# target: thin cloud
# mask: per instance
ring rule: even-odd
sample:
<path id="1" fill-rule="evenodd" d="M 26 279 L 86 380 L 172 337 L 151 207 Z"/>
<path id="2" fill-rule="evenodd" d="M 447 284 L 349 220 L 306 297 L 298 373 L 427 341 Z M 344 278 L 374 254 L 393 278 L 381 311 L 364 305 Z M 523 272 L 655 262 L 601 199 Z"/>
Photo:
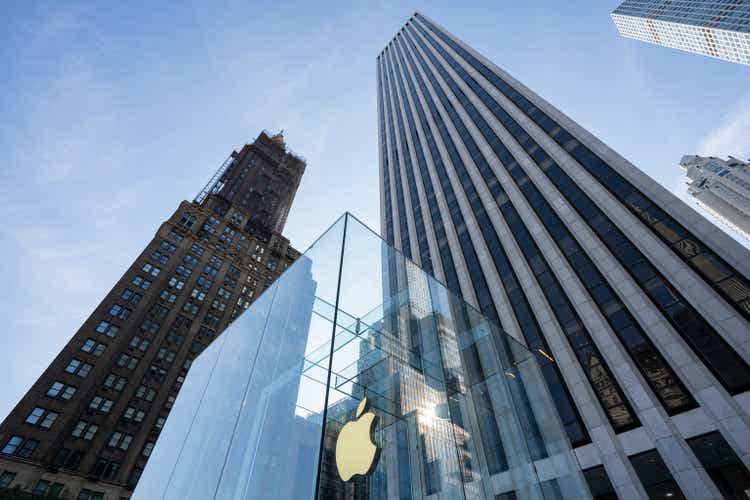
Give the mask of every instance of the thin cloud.
<path id="1" fill-rule="evenodd" d="M 728 113 L 720 125 L 701 141 L 698 148 L 698 154 L 723 157 L 731 155 L 741 159 L 749 158 L 750 154 L 750 92 L 748 92 L 733 106 L 733 110 Z"/>

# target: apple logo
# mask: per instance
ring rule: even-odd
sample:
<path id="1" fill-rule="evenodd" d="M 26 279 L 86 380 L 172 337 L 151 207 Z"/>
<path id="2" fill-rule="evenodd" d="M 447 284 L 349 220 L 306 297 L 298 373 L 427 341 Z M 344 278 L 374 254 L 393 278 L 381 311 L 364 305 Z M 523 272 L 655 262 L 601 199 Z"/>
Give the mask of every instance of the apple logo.
<path id="1" fill-rule="evenodd" d="M 348 482 L 354 475 L 361 475 L 365 476 L 372 473 L 378 461 L 380 451 L 372 439 L 374 430 L 378 417 L 371 411 L 364 413 L 368 402 L 366 396 L 360 403 L 357 408 L 354 421 L 346 423 L 338 434 L 335 453 L 336 463 L 339 475 L 343 481 Z"/>

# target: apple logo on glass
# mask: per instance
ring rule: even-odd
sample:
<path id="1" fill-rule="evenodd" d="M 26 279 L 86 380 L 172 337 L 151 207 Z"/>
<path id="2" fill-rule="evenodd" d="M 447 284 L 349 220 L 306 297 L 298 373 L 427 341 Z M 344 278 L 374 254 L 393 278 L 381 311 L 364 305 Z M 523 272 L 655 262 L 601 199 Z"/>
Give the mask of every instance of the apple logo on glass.
<path id="1" fill-rule="evenodd" d="M 348 422 L 340 431 L 337 439 L 335 457 L 339 475 L 344 482 L 349 481 L 356 475 L 366 476 L 372 473 L 378 461 L 380 451 L 373 440 L 373 432 L 379 418 L 372 411 L 364 412 L 368 405 L 366 396 L 360 403 L 357 408 L 354 421 Z"/>

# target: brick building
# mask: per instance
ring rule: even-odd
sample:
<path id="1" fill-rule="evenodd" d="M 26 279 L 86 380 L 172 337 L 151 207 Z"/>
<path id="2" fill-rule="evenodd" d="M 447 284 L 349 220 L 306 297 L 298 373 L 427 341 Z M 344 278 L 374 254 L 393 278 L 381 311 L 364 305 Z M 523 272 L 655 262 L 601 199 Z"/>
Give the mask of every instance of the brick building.
<path id="1" fill-rule="evenodd" d="M 225 329 L 262 291 L 300 255 L 281 234 L 306 163 L 286 147 L 282 134 L 261 133 L 254 142 L 232 153 L 193 202 L 183 201 L 75 334 L 0 426 L 0 489 L 17 487 L 36 494 L 64 495 L 84 500 L 128 498 L 139 478 L 193 359 Z"/>

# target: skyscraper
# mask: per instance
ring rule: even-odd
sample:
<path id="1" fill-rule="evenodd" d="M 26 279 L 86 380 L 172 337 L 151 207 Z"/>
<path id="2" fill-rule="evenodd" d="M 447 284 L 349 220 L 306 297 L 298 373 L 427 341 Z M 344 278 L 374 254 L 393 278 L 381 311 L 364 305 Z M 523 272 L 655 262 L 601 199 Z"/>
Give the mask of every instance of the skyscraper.
<path id="1" fill-rule="evenodd" d="M 750 165 L 731 157 L 726 161 L 713 157 L 704 157 L 689 155 L 683 157 L 680 163 L 686 174 L 688 187 L 688 193 L 695 197 L 699 205 L 729 227 L 745 238 L 750 240 Z"/>
<path id="2" fill-rule="evenodd" d="M 612 12 L 611 16 L 622 36 L 742 64 L 750 65 L 750 4 L 742 0 L 626 0 Z"/>
<path id="3" fill-rule="evenodd" d="M 568 117 L 423 14 L 415 14 L 377 57 L 382 232 L 386 239 L 533 351 L 595 497 L 615 492 L 621 498 L 643 498 L 654 493 L 674 498 L 716 498 L 750 488 L 750 413 L 750 253 Z"/>
<path id="4" fill-rule="evenodd" d="M 280 233 L 305 168 L 305 161 L 287 148 L 282 135 L 262 132 L 255 141 L 232 153 L 193 202 L 183 201 L 171 217 L 160 226 L 152 240 L 0 426 L 0 488 L 17 486 L 37 494 L 65 495 L 83 500 L 127 498 L 141 474 L 193 359 L 300 255 Z"/>

